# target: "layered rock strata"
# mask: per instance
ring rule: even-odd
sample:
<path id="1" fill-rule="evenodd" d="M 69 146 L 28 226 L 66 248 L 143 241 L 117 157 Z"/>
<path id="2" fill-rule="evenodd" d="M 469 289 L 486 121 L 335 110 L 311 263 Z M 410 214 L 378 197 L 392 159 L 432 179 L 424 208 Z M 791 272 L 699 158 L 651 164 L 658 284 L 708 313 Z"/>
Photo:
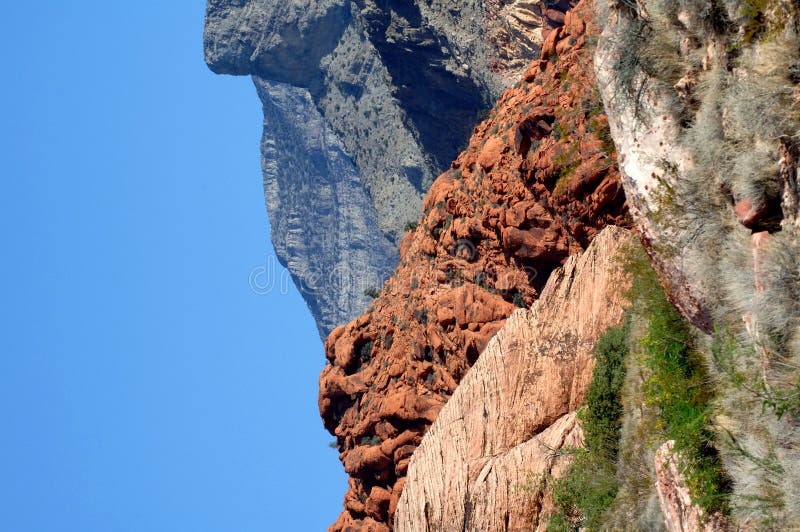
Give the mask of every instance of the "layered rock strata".
<path id="1" fill-rule="evenodd" d="M 592 53 L 586 38 L 593 33 L 587 6 L 580 6 L 566 16 L 564 28 L 551 32 L 543 47 L 543 59 L 533 62 L 519 85 L 505 92 L 488 119 L 476 128 L 468 147 L 432 187 L 424 204 L 424 214 L 416 227 L 403 238 L 400 264 L 366 314 L 331 333 L 325 344 L 329 363 L 320 376 L 320 410 L 326 427 L 337 437 L 341 459 L 350 478 L 350 489 L 345 497 L 345 510 L 331 530 L 387 530 L 391 524 L 412 453 L 470 366 L 517 306 L 527 306 L 536 300 L 552 271 L 562 265 L 571 254 L 581 253 L 604 226 L 627 224 L 625 200 L 614 164 L 614 153 L 588 62 Z"/>
<path id="2" fill-rule="evenodd" d="M 548 486 L 549 479 L 560 477 L 571 463 L 572 455 L 561 450 L 583 446 L 583 437 L 575 410 L 583 403 L 594 367 L 592 352 L 601 333 L 621 323 L 624 313 L 622 296 L 627 282 L 619 267 L 619 250 L 633 239 L 631 232 L 610 226 L 603 231 L 582 255 L 572 255 L 563 268 L 554 271 L 542 293 L 530 310 L 515 310 L 472 367 L 425 436 L 411 460 L 395 517 L 395 530 L 409 532 L 422 530 L 453 531 L 499 531 L 544 530 L 554 504 Z"/>

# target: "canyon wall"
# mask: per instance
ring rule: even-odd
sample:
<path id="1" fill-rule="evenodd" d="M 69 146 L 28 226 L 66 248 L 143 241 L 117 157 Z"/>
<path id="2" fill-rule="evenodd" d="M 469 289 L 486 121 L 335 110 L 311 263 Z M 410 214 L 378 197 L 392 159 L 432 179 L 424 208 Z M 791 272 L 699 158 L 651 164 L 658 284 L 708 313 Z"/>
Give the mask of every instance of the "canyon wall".
<path id="1" fill-rule="evenodd" d="M 418 219 L 423 198 L 436 176 L 448 166 L 468 140 L 473 126 L 502 92 L 539 53 L 541 44 L 552 28 L 559 26 L 571 1 L 507 0 L 470 0 L 455 7 L 448 0 L 383 2 L 336 0 L 282 2 L 275 0 L 208 0 L 204 40 L 206 63 L 217 73 L 252 76 L 262 100 L 265 118 L 262 158 L 265 191 L 274 246 L 280 262 L 287 267 L 316 320 L 323 339 L 332 329 L 363 313 L 370 301 L 365 292 L 380 286 L 398 262 L 397 248 L 408 223 Z"/>
<path id="2" fill-rule="evenodd" d="M 529 309 L 516 310 L 489 344 L 450 399 L 412 457 L 395 518 L 395 530 L 400 532 L 482 530 L 501 531 L 544 530 L 554 506 L 547 479 L 561 476 L 573 459 L 569 450 L 583 447 L 583 434 L 575 411 L 583 404 L 594 367 L 593 350 L 602 332 L 621 324 L 625 307 L 623 296 L 627 282 L 619 267 L 620 251 L 634 239 L 631 232 L 611 226 L 602 231 L 583 254 L 571 256 L 565 265 L 552 273 L 539 299 Z"/>

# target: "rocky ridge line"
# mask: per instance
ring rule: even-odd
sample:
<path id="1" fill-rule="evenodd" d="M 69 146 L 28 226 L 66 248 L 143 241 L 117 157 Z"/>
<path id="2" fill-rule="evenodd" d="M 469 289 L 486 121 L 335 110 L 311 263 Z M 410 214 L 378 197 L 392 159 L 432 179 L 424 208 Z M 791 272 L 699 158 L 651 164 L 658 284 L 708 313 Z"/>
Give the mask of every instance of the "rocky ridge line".
<path id="1" fill-rule="evenodd" d="M 217 73 L 252 75 L 263 104 L 265 120 L 262 153 L 265 194 L 270 215 L 271 235 L 278 258 L 289 270 L 314 316 L 323 339 L 336 325 L 347 323 L 369 306 L 362 277 L 377 285 L 387 278 L 398 261 L 397 249 L 406 224 L 418 218 L 422 201 L 433 180 L 458 154 L 479 117 L 538 53 L 545 36 L 563 21 L 563 13 L 574 0 L 551 3 L 540 0 L 464 0 L 455 8 L 450 0 L 379 2 L 372 0 L 208 0 L 204 38 L 206 63 Z"/>

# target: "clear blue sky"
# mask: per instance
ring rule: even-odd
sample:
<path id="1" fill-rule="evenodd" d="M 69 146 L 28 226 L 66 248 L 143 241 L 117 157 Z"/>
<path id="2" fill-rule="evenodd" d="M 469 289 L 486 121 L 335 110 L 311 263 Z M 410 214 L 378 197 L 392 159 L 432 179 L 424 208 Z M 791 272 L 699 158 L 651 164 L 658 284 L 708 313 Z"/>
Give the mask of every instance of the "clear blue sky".
<path id="1" fill-rule="evenodd" d="M 271 253 L 259 169 L 260 106 L 249 78 L 216 77 L 202 64 L 202 0 L 153 1 L 46 0 L 38 2 L 5 2 L 2 20 L 2 183 L 0 218 L 2 225 L 0 375 L 0 531 L 247 531 L 322 530 L 336 518 L 346 486 L 344 474 L 316 412 L 316 381 L 324 359 L 314 324 L 297 292 L 257 296 L 248 288 L 248 274 Z"/>

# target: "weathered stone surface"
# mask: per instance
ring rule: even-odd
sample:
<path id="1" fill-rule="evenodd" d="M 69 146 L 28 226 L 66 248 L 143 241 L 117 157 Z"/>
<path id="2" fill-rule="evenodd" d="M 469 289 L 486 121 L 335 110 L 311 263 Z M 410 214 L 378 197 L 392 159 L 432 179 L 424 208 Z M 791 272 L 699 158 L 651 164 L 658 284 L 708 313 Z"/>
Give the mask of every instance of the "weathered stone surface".
<path id="1" fill-rule="evenodd" d="M 368 525 L 363 503 L 376 485 L 392 493 L 388 517 L 393 515 L 408 464 L 408 457 L 466 372 L 516 307 L 530 305 L 539 295 L 552 270 L 564 263 L 570 254 L 581 253 L 604 226 L 627 224 L 626 208 L 613 161 L 614 153 L 603 151 L 601 137 L 605 122 L 586 65 L 592 50 L 585 48 L 585 34 L 563 31 L 562 40 L 573 43 L 556 59 L 535 62 L 526 73 L 527 80 L 506 92 L 488 119 L 476 128 L 469 145 L 452 166 L 433 184 L 424 204 L 425 211 L 416 228 L 402 239 L 400 265 L 365 315 L 333 331 L 326 341 L 326 355 L 330 363 L 321 374 L 319 405 L 325 426 L 337 437 L 342 460 L 357 474 L 345 499 L 345 511 L 333 530 Z M 543 107 L 550 109 L 557 128 L 533 140 L 525 128 L 518 133 L 531 144 L 524 154 L 515 149 L 516 135 L 528 112 Z M 357 462 L 374 456 L 360 448 L 378 446 L 391 462 L 375 461 L 382 469 L 361 468 Z M 515 230 L 528 235 L 526 246 L 508 247 L 503 238 L 512 217 Z M 408 432 L 416 437 L 400 445 L 386 442 Z M 491 169 L 487 170 L 479 161 L 491 146 Z M 587 26 L 571 24 L 579 32 L 589 31 Z"/>
<path id="2" fill-rule="evenodd" d="M 379 222 L 372 201 L 362 185 L 357 168 L 346 153 L 343 145 L 319 112 L 307 91 L 290 85 L 274 83 L 254 78 L 263 106 L 265 126 L 261 145 L 265 200 L 270 215 L 271 237 L 277 256 L 288 269 L 317 322 L 321 336 L 343 320 L 352 317 L 353 310 L 362 308 L 370 301 L 363 291 L 382 284 L 397 261 L 397 251 L 390 239 L 373 233 Z M 260 290 L 281 289 L 272 269 L 254 281 Z"/>
<path id="3" fill-rule="evenodd" d="M 678 459 L 673 451 L 674 441 L 669 440 L 662 445 L 656 452 L 654 463 L 657 481 L 656 487 L 668 532 L 721 532 L 729 529 L 725 517 L 718 513 L 709 516 L 700 507 L 693 503 L 691 493 L 686 484 L 685 476 L 681 473 Z"/>
<path id="4" fill-rule="evenodd" d="M 578 2 L 574 0 L 544 1 L 540 0 L 485 0 L 487 24 L 486 33 L 491 52 L 488 64 L 490 68 L 510 78 L 518 76 L 528 65 L 527 59 L 539 55 L 541 44 L 553 29 L 561 26 L 564 22 L 564 13 Z"/>
<path id="5" fill-rule="evenodd" d="M 253 76 L 265 109 L 265 141 L 262 145 L 264 174 L 272 234 L 279 260 L 286 264 L 315 317 L 322 336 L 364 311 L 369 302 L 363 290 L 380 286 L 397 262 L 396 249 L 407 223 L 418 218 L 422 200 L 434 179 L 458 154 L 477 119 L 538 52 L 539 29 L 558 25 L 557 11 L 570 2 L 551 7 L 550 15 L 526 17 L 522 13 L 541 13 L 544 2 L 467 0 L 454 9 L 450 0 L 387 2 L 368 0 L 279 1 L 275 0 L 208 0 L 204 40 L 206 61 L 214 72 Z M 506 30 L 508 17 L 521 20 L 509 34 Z M 484 35 L 494 29 L 506 35 L 500 40 Z M 304 113 L 296 113 L 296 100 L 306 100 Z M 337 149 L 307 149 L 317 142 Z M 496 10 L 504 10 L 516 15 L 498 15 Z"/>
<path id="6" fill-rule="evenodd" d="M 570 462 L 569 456 L 558 454 L 561 448 L 582 446 L 582 434 L 574 412 L 583 401 L 593 370 L 592 350 L 601 333 L 622 321 L 623 313 L 622 293 L 626 283 L 618 267 L 618 251 L 634 236 L 626 230 L 610 227 L 601 232 L 583 255 L 572 255 L 563 268 L 555 269 L 542 293 L 530 310 L 516 310 L 466 375 L 413 456 L 395 517 L 395 530 L 485 531 L 536 530 L 547 524 L 540 519 L 552 509 L 545 476 L 559 476 Z"/>

